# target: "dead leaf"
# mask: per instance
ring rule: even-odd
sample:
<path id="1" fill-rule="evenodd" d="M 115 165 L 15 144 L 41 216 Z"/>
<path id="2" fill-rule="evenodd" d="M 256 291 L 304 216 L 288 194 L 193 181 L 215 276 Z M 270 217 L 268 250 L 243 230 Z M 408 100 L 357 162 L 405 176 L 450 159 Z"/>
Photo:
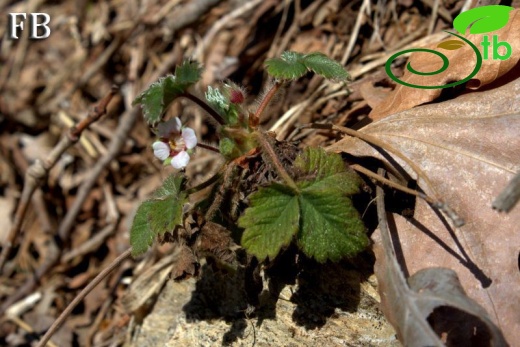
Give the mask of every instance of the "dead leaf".
<path id="1" fill-rule="evenodd" d="M 520 279 L 518 265 L 520 238 L 520 214 L 512 213 L 505 215 L 493 210 L 491 206 L 493 200 L 520 168 L 520 113 L 520 80 L 516 80 L 504 86 L 483 92 L 475 92 L 443 103 L 427 105 L 413 110 L 405 111 L 369 125 L 361 130 L 392 146 L 409 158 L 427 174 L 439 196 L 467 222 L 462 228 L 455 228 L 422 200 L 417 201 L 414 217 L 408 220 L 398 215 L 395 219 L 407 272 L 412 274 L 426 267 L 446 267 L 456 271 L 466 292 L 488 311 L 510 342 L 520 341 L 520 321 L 517 316 L 520 311 Z M 358 139 L 346 138 L 329 147 L 331 151 L 348 153 L 358 156 L 373 156 L 385 160 L 375 149 Z M 417 177 L 407 164 L 394 156 L 390 155 L 413 178 Z M 417 184 L 428 194 L 432 194 L 431 189 L 420 179 Z"/>
<path id="2" fill-rule="evenodd" d="M 233 240 L 229 231 L 223 227 L 213 222 L 206 222 L 202 228 L 196 251 L 202 255 L 212 257 L 219 262 L 231 265 L 236 263 L 236 256 L 232 248 L 236 245 Z"/>
<path id="3" fill-rule="evenodd" d="M 397 259 L 395 246 L 392 241 L 391 228 L 392 216 L 387 216 L 382 188 L 377 187 L 377 207 L 379 223 L 379 233 L 380 241 L 376 243 L 374 251 L 378 260 L 375 270 L 379 278 L 379 289 L 382 294 L 383 309 L 386 313 L 389 320 L 397 330 L 400 341 L 406 346 L 471 346 L 477 345 L 482 346 L 503 346 L 507 345 L 501 332 L 492 322 L 489 316 L 483 308 L 465 294 L 456 273 L 452 270 L 444 268 L 429 268 L 420 270 L 406 281 Z"/>
<path id="4" fill-rule="evenodd" d="M 180 246 L 180 253 L 177 260 L 175 262 L 173 267 L 171 271 L 171 277 L 175 280 L 182 280 L 196 276 L 198 274 L 199 264 L 198 260 L 195 256 L 193 252 L 189 247 L 184 245 Z"/>
<path id="5" fill-rule="evenodd" d="M 520 59 L 520 31 L 516 28 L 520 27 L 520 10 L 513 10 L 510 14 L 510 19 L 507 25 L 501 29 L 488 34 L 472 34 L 465 37 L 480 49 L 483 58 L 482 65 L 476 75 L 465 84 L 467 89 L 477 89 L 492 82 L 511 71 L 518 63 Z M 425 86 L 439 86 L 462 80 L 471 74 L 476 65 L 477 60 L 474 51 L 467 43 L 463 48 L 441 52 L 448 58 L 449 66 L 445 71 L 429 76 L 414 74 L 406 69 L 404 75 L 399 79 L 409 84 Z M 387 116 L 434 100 L 441 95 L 442 89 L 421 89 L 398 84 L 394 90 L 388 95 L 386 99 L 375 107 L 370 114 L 371 119 L 376 120 Z M 431 72 L 439 70 L 443 65 L 443 61 L 431 53 L 423 52 L 414 52 L 406 66 L 412 66 L 414 70 L 422 72 Z M 506 42 L 510 44 L 512 50 L 511 57 L 505 60 L 493 59 L 493 38 L 495 34 L 500 42 Z M 486 51 L 481 45 L 485 37 L 491 43 Z M 434 50 L 440 44 L 433 44 L 425 47 Z"/>

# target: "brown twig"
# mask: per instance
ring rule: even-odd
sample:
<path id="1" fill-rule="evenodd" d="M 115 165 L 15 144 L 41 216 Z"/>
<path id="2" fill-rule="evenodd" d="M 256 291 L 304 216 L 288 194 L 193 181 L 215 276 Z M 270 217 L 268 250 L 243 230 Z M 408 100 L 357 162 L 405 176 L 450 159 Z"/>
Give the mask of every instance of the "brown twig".
<path id="1" fill-rule="evenodd" d="M 107 154 L 100 159 L 88 174 L 88 179 L 84 181 L 79 189 L 75 200 L 60 226 L 59 231 L 59 235 L 65 237 L 61 240 L 66 240 L 75 222 L 77 216 L 92 187 L 97 180 L 100 174 L 119 152 L 125 141 L 129 132 L 132 128 L 139 113 L 139 109 L 135 108 L 130 111 L 122 118 L 119 126 L 108 148 Z M 17 301 L 22 297 L 27 295 L 44 275 L 59 261 L 61 254 L 60 249 L 54 245 L 55 249 L 49 253 L 46 260 L 42 266 L 35 271 L 34 275 L 25 282 L 22 287 L 4 302 L 0 308 L 0 314 L 6 310 L 12 303 Z"/>
<path id="2" fill-rule="evenodd" d="M 235 19 L 247 13 L 263 2 L 262 0 L 252 0 L 244 2 L 237 8 L 222 17 L 212 25 L 196 48 L 192 56 L 197 60 L 201 62 L 206 60 L 204 56 L 206 48 L 212 43 L 217 33 L 221 31 L 224 27 L 234 22 Z M 179 23 L 181 22 L 180 17 L 171 16 L 171 19 L 175 18 L 176 26 L 179 27 Z M 211 6 L 214 0 L 209 1 L 207 0 L 201 1 L 207 6 Z M 198 20 L 199 16 L 196 17 Z M 194 4 L 198 1 L 195 1 Z M 185 6 L 186 8 L 189 6 Z"/>
<path id="3" fill-rule="evenodd" d="M 58 230 L 58 234 L 61 240 L 67 240 L 71 230 L 82 207 L 84 202 L 101 173 L 105 168 L 115 157 L 119 152 L 127 137 L 128 132 L 130 131 L 137 117 L 138 109 L 133 109 L 121 120 L 121 124 L 117 130 L 114 138 L 108 148 L 107 154 L 102 157 L 91 170 L 87 177 L 88 177 L 81 185 L 77 193 L 76 198 L 60 225 Z"/>
<path id="4" fill-rule="evenodd" d="M 314 124 L 303 125 L 302 128 L 312 128 L 334 130 L 342 132 L 350 136 L 358 138 L 366 142 L 367 143 L 385 150 L 386 151 L 393 154 L 397 157 L 401 159 L 410 166 L 410 168 L 416 172 L 418 179 L 421 178 L 431 191 L 430 198 L 434 201 L 432 205 L 445 213 L 452 221 L 456 227 L 460 227 L 465 224 L 464 220 L 451 208 L 439 198 L 434 186 L 422 169 L 411 160 L 396 149 L 373 136 L 355 130 L 340 126 L 329 124 L 318 124 L 314 123 Z"/>
<path id="5" fill-rule="evenodd" d="M 212 152 L 220 153 L 220 150 L 217 148 L 213 146 L 207 144 L 201 143 L 197 143 L 197 147 L 203 148 L 207 150 L 214 151 Z"/>
<path id="6" fill-rule="evenodd" d="M 13 246 L 13 243 L 21 228 L 27 210 L 33 194 L 36 189 L 46 177 L 48 173 L 60 158 L 63 153 L 77 142 L 82 132 L 91 124 L 97 120 L 106 113 L 107 106 L 117 92 L 117 88 L 113 87 L 109 93 L 90 111 L 86 118 L 77 125 L 69 129 L 69 132 L 65 134 L 54 148 L 46 159 L 42 161 L 36 160 L 27 171 L 25 175 L 25 183 L 20 202 L 15 215 L 13 225 L 4 244 L 0 257 L 0 274 L 1 274 L 7 258 Z"/>
<path id="7" fill-rule="evenodd" d="M 186 92 L 182 94 L 181 93 L 181 97 L 184 97 L 192 101 L 207 112 L 210 115 L 221 125 L 225 125 L 225 120 L 211 107 L 205 102 L 196 96 L 190 93 Z"/>
<path id="8" fill-rule="evenodd" d="M 173 35 L 177 31 L 190 24 L 198 20 L 207 12 L 213 7 L 217 5 L 222 0 L 197 0 L 193 1 L 187 2 L 175 12 L 168 15 L 168 19 L 164 26 L 171 32 L 168 34 Z"/>
<path id="9" fill-rule="evenodd" d="M 446 204 L 441 201 L 436 200 L 423 193 L 406 187 L 402 185 L 389 180 L 357 164 L 355 164 L 350 167 L 378 181 L 391 187 L 404 192 L 418 197 L 445 213 L 453 222 L 456 227 L 462 227 L 465 223 L 463 219 L 457 215 L 455 211 L 453 210 Z"/>
<path id="10" fill-rule="evenodd" d="M 40 187 L 36 187 L 36 189 L 32 196 L 32 204 L 36 212 L 39 222 L 39 224 L 43 233 L 49 233 L 52 229 L 51 221 L 50 220 L 45 203 L 42 191 Z M 5 147 L 11 151 L 14 165 L 18 170 L 18 172 L 22 172 L 26 173 L 30 166 L 28 160 L 25 155 L 23 155 L 21 148 L 17 144 L 17 142 L 9 141 L 5 141 Z"/>
<path id="11" fill-rule="evenodd" d="M 130 257 L 131 253 L 131 248 L 130 248 L 120 255 L 108 266 L 95 277 L 74 299 L 59 316 L 39 342 L 37 347 L 45 347 L 47 343 L 55 332 L 58 330 L 74 309 L 96 286 L 115 269 L 120 266 L 123 261 Z"/>
<path id="12" fill-rule="evenodd" d="M 66 253 L 61 257 L 61 263 L 68 264 L 72 260 L 83 255 L 93 251 L 99 248 L 104 242 L 114 231 L 117 225 L 117 220 L 112 222 L 106 226 L 100 231 L 95 233 L 93 237 L 90 238 L 83 243 L 77 247 Z"/>
<path id="13" fill-rule="evenodd" d="M 366 175 L 367 176 L 374 179 L 395 189 L 399 190 L 408 194 L 416 196 L 422 199 L 431 204 L 438 203 L 429 197 L 425 194 L 421 192 L 411 189 L 401 184 L 399 184 L 381 176 L 357 164 L 354 164 L 349 166 L 356 171 Z"/>

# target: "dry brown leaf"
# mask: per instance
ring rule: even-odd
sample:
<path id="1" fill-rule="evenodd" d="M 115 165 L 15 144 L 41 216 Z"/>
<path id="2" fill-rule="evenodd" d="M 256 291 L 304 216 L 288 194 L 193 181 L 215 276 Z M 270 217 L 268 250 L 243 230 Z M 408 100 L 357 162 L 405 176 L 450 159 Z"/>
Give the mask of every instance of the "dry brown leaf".
<path id="1" fill-rule="evenodd" d="M 236 256 L 232 249 L 235 245 L 229 231 L 223 227 L 213 222 L 208 222 L 203 226 L 196 250 L 202 255 L 212 257 L 216 260 L 225 264 L 231 264 L 235 262 Z"/>
<path id="2" fill-rule="evenodd" d="M 172 278 L 175 280 L 183 280 L 192 277 L 197 276 L 199 267 L 198 259 L 195 256 L 192 249 L 184 245 L 179 246 L 179 254 L 177 259 L 171 271 L 170 276 Z"/>
<path id="3" fill-rule="evenodd" d="M 406 280 L 404 276 L 396 254 L 396 241 L 392 240 L 393 218 L 389 217 L 385 207 L 383 189 L 378 186 L 376 200 L 379 225 L 380 239 L 373 249 L 378 260 L 375 270 L 379 278 L 379 290 L 382 294 L 383 310 L 387 313 L 386 317 L 396 328 L 400 341 L 406 346 L 473 346 L 477 345 L 484 346 L 503 347 L 508 345 L 499 329 L 493 324 L 489 315 L 483 308 L 465 294 L 457 275 L 453 270 L 444 268 L 428 268 L 420 270 Z"/>
<path id="4" fill-rule="evenodd" d="M 477 89 L 494 81 L 514 69 L 520 59 L 520 19 L 520 10 L 513 10 L 510 14 L 510 19 L 507 25 L 499 30 L 487 34 L 467 35 L 466 38 L 477 46 L 483 54 L 481 44 L 484 36 L 489 36 L 489 40 L 492 42 L 492 36 L 497 35 L 500 41 L 509 43 L 512 48 L 512 53 L 510 58 L 506 60 L 492 59 L 492 43 L 488 49 L 489 59 L 483 59 L 480 70 L 465 86 L 469 89 Z M 438 86 L 461 80 L 470 75 L 476 65 L 475 53 L 469 45 L 465 44 L 463 48 L 452 50 L 437 48 L 439 42 L 425 47 L 437 51 L 445 55 L 449 61 L 449 68 L 441 73 L 430 76 L 422 76 L 410 73 L 406 68 L 404 75 L 399 79 L 405 82 L 416 85 L 431 86 Z M 388 95 L 386 99 L 375 107 L 370 114 L 371 118 L 375 120 L 434 100 L 441 95 L 442 89 L 426 89 L 414 88 L 398 84 L 394 90 Z M 442 60 L 431 53 L 421 52 L 414 52 L 410 58 L 409 63 L 416 71 L 427 72 L 436 71 L 442 67 Z"/>
<path id="5" fill-rule="evenodd" d="M 520 280 L 518 264 L 520 240 L 520 213 L 501 214 L 491 208 L 492 201 L 520 168 L 520 114 L 516 113 L 520 107 L 520 79 L 490 91 L 471 93 L 443 103 L 428 105 L 391 116 L 365 127 L 362 131 L 375 137 L 399 150 L 426 172 L 439 196 L 466 220 L 466 225 L 460 228 L 453 227 L 422 201 L 417 202 L 414 218 L 407 220 L 399 215 L 395 217 L 407 270 L 410 275 L 426 267 L 447 267 L 456 271 L 466 292 L 488 311 L 510 342 L 520 341 L 520 295 L 518 291 Z M 381 158 L 379 152 L 360 140 L 346 137 L 328 149 L 332 151 L 345 152 L 358 156 L 373 156 Z M 393 158 L 415 179 L 415 174 L 401 159 Z M 431 189 L 420 179 L 419 186 L 431 195 Z"/>

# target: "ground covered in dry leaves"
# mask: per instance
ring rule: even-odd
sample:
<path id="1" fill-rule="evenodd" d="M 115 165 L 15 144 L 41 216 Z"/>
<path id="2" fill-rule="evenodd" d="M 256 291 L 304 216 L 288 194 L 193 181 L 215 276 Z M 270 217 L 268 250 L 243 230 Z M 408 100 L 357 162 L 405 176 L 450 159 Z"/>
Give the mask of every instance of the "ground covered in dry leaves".
<path id="1" fill-rule="evenodd" d="M 395 51 L 437 43 L 448 36 L 442 30 L 452 28 L 453 19 L 462 9 L 491 3 L 483 1 L 425 1 L 262 0 L 39 1 L 0 1 L 3 14 L 15 12 L 43 12 L 51 15 L 51 36 L 44 40 L 29 40 L 26 34 L 19 40 L 6 40 L 7 16 L 0 18 L 1 47 L 0 58 L 0 239 L 2 246 L 0 288 L 1 307 L 0 346 L 27 346 L 37 341 L 80 290 L 129 246 L 129 230 L 136 208 L 174 169 L 163 167 L 150 150 L 154 137 L 131 100 L 161 76 L 172 72 L 185 57 L 199 61 L 206 67 L 198 90 L 227 78 L 245 87 L 251 106 L 270 81 L 263 70 L 263 61 L 289 50 L 306 53 L 320 51 L 342 63 L 352 77 L 347 87 L 310 75 L 290 84 L 265 115 L 263 128 L 276 132 L 278 140 L 298 141 L 300 146 L 332 146 L 335 151 L 369 156 L 355 144 L 340 142 L 336 133 L 299 128 L 301 124 L 316 122 L 359 128 L 382 119 L 379 126 L 368 128 L 367 133 L 390 132 L 384 117 L 426 102 L 451 99 L 469 91 L 459 88 L 436 94 L 406 93 L 395 87 L 384 71 L 384 63 Z M 397 346 L 396 333 L 379 308 L 378 284 L 373 271 L 374 255 L 369 251 L 352 260 L 322 265 L 310 262 L 271 273 L 271 280 L 258 309 L 249 308 L 242 278 L 219 273 L 204 263 L 199 276 L 180 282 L 169 281 L 176 255 L 168 243 L 157 246 L 143 258 L 125 261 L 77 306 L 49 346 L 177 346 L 181 345 L 292 346 Z M 194 129 L 202 142 L 216 143 L 215 127 L 200 110 L 185 100 L 175 103 L 169 112 Z M 490 172 L 485 181 L 474 181 L 473 191 L 493 180 L 488 196 L 496 195 L 519 165 L 503 153 L 485 152 L 482 161 L 497 161 L 507 175 Z M 486 68 L 497 73 L 477 76 L 470 87 L 500 87 L 518 78 L 518 53 L 506 64 Z M 217 154 L 197 149 L 186 172 L 192 180 L 203 182 L 222 162 Z M 102 115 L 82 133 L 80 140 L 56 158 L 51 151 L 72 126 L 89 115 Z M 501 101 L 504 115 L 518 108 L 518 83 L 490 98 Z M 505 304 L 498 301 L 498 321 L 507 338 L 514 339 L 519 323 L 509 320 L 510 312 L 499 312 Z M 471 112 L 475 99 L 454 103 L 449 113 Z M 518 265 L 510 261 L 497 279 L 518 277 Z M 480 257 L 478 241 L 467 241 L 475 252 L 457 263 L 471 263 Z M 109 95 L 113 85 L 118 86 L 105 111 L 91 109 Z M 517 117 L 493 131 L 517 130 L 519 122 Z M 40 176 L 28 169 L 40 159 L 47 171 Z M 517 245 L 518 237 L 505 234 L 509 247 Z M 508 41 L 520 45 L 518 35 L 512 29 Z M 469 198 L 476 202 L 481 196 L 470 197 L 460 203 L 465 214 Z M 405 58 L 395 62 L 395 70 L 402 73 Z M 518 154 L 518 137 L 508 147 Z M 518 218 L 505 217 L 508 224 L 518 226 Z M 508 291 L 490 291 L 486 296 L 501 296 Z M 31 195 L 24 195 L 24 186 L 35 187 Z M 16 212 L 26 205 L 27 210 L 22 219 Z M 435 138 L 443 137 L 446 131 L 433 132 Z M 438 183 L 447 180 L 443 175 L 432 179 Z M 427 148 L 416 153 L 418 163 Z M 499 106 L 482 106 L 492 113 Z M 410 131 L 425 125 L 419 121 Z M 415 270 L 426 265 L 409 265 Z M 441 194 L 450 194 L 450 189 L 441 190 Z M 471 166 L 477 172 L 486 168 Z M 452 59 L 468 60 L 464 55 Z M 405 255 L 413 259 L 421 254 Z"/>

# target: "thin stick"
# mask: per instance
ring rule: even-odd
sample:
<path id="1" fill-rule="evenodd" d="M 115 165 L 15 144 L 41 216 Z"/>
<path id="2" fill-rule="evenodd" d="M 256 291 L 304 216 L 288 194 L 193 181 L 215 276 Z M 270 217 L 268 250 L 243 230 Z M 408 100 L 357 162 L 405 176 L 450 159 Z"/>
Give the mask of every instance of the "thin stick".
<path id="1" fill-rule="evenodd" d="M 211 177 L 205 181 L 197 185 L 186 190 L 185 193 L 188 195 L 195 193 L 199 191 L 208 187 L 219 180 L 223 173 L 226 166 L 227 165 L 223 165 L 219 170 L 217 173 L 216 173 Z"/>
<path id="2" fill-rule="evenodd" d="M 201 43 L 197 45 L 193 54 L 194 58 L 199 61 L 205 61 L 204 53 L 206 49 L 214 39 L 217 33 L 225 27 L 230 25 L 230 23 L 234 23 L 236 18 L 244 15 L 259 5 L 264 1 L 262 0 L 251 0 L 243 2 L 241 6 L 235 9 L 231 12 L 222 17 L 212 25 L 203 38 Z M 205 0 L 201 3 L 209 3 Z M 176 17 L 175 19 L 177 22 L 178 20 Z"/>
<path id="3" fill-rule="evenodd" d="M 100 159 L 88 174 L 88 179 L 83 182 L 76 195 L 76 198 L 60 225 L 57 233 L 64 238 L 61 240 L 67 240 L 70 233 L 75 224 L 76 218 L 82 207 L 84 202 L 101 173 L 106 167 L 118 154 L 135 122 L 136 118 L 140 113 L 138 109 L 134 108 L 129 111 L 121 120 L 117 130 L 108 148 L 107 154 Z M 14 302 L 27 295 L 47 272 L 59 261 L 62 249 L 58 248 L 53 241 L 49 247 L 54 248 L 49 251 L 43 264 L 34 272 L 33 276 L 30 276 L 22 286 L 1 304 L 0 309 L 0 315 Z M 130 105 L 129 101 L 126 105 Z"/>
<path id="4" fill-rule="evenodd" d="M 334 130 L 342 132 L 350 136 L 358 138 L 370 144 L 381 148 L 395 155 L 407 163 L 411 169 L 415 171 L 419 179 L 422 178 L 426 185 L 430 188 L 433 202 L 432 205 L 446 214 L 452 221 L 456 227 L 464 226 L 465 222 L 458 214 L 439 198 L 434 186 L 425 173 L 415 163 L 405 156 L 399 151 L 391 146 L 370 135 L 344 127 L 330 124 L 311 124 L 302 126 L 302 128 L 311 127 L 321 129 Z"/>
<path id="5" fill-rule="evenodd" d="M 277 44 L 281 36 L 282 32 L 285 27 L 288 15 L 290 4 L 293 0 L 284 0 L 282 15 L 281 19 L 276 32 L 273 39 L 272 40 L 272 44 L 266 56 L 267 58 L 271 58 L 276 55 L 279 55 L 276 48 L 276 44 Z M 298 16 L 294 17 L 297 18 L 301 18 Z"/>
<path id="6" fill-rule="evenodd" d="M 341 60 L 341 65 L 345 65 L 349 58 L 353 48 L 358 38 L 360 28 L 362 24 L 362 20 L 365 18 L 367 9 L 370 10 L 370 1 L 364 0 L 359 11 L 354 27 L 350 36 L 350 39 L 346 50 Z"/>
<path id="7" fill-rule="evenodd" d="M 262 101 L 260 105 L 253 116 L 254 120 L 254 124 L 259 124 L 260 122 L 260 118 L 263 112 L 266 108 L 271 100 L 274 96 L 281 86 L 281 82 L 277 81 L 271 88 Z"/>
<path id="8" fill-rule="evenodd" d="M 284 168 L 275 152 L 274 151 L 267 137 L 268 135 L 261 130 L 255 131 L 255 134 L 257 139 L 265 154 L 270 158 L 272 163 L 277 171 L 279 176 L 283 179 L 288 186 L 296 192 L 300 191 L 299 190 L 294 181 L 287 172 Z"/>
<path id="9" fill-rule="evenodd" d="M 217 148 L 213 146 L 202 143 L 197 143 L 197 147 L 203 148 L 217 153 L 220 153 L 220 150 Z"/>
<path id="10" fill-rule="evenodd" d="M 354 165 L 350 165 L 351 168 L 372 178 L 378 181 L 391 187 L 404 192 L 408 194 L 416 196 L 422 199 L 431 204 L 438 204 L 438 202 L 429 197 L 425 194 L 421 192 L 414 190 L 392 181 L 369 170 L 357 164 L 352 164 Z"/>
<path id="11" fill-rule="evenodd" d="M 431 35 L 433 32 L 438 16 L 439 4 L 439 0 L 433 0 L 433 4 L 431 5 L 432 9 L 432 13 L 430 21 L 428 28 L 428 35 Z"/>
<path id="12" fill-rule="evenodd" d="M 434 207 L 440 210 L 446 214 L 453 222 L 456 227 L 460 227 L 465 224 L 464 220 L 460 217 L 447 205 L 441 201 L 437 201 L 423 193 L 406 187 L 400 184 L 398 184 L 387 179 L 366 169 L 359 165 L 355 164 L 350 166 L 355 170 L 362 173 L 394 188 L 423 199 Z"/>
<path id="13" fill-rule="evenodd" d="M 221 125 L 225 125 L 225 120 L 211 107 L 205 102 L 201 99 L 194 95 L 188 92 L 184 92 L 186 93 L 181 94 L 181 97 L 184 97 L 192 101 L 197 104 L 197 105 L 203 109 L 211 116 Z"/>
<path id="14" fill-rule="evenodd" d="M 117 92 L 117 87 L 113 87 L 110 91 L 97 105 L 92 108 L 87 117 L 74 126 L 63 136 L 58 144 L 53 149 L 47 158 L 44 161 L 36 160 L 27 171 L 25 175 L 25 183 L 21 199 L 16 212 L 12 228 L 11 228 L 0 255 L 0 274 L 1 274 L 7 258 L 13 246 L 13 243 L 20 230 L 32 196 L 37 187 L 42 183 L 45 178 L 64 152 L 75 144 L 79 139 L 81 133 L 93 123 L 101 118 L 106 112 L 107 106 Z"/>
<path id="15" fill-rule="evenodd" d="M 74 299 L 59 316 L 39 342 L 37 347 L 45 347 L 47 343 L 56 331 L 57 331 L 79 303 L 102 281 L 114 270 L 121 265 L 123 261 L 130 257 L 132 248 L 130 248 L 120 255 L 108 266 L 95 277 Z"/>
<path id="16" fill-rule="evenodd" d="M 344 133 L 350 136 L 358 138 L 368 143 L 381 148 L 405 161 L 417 174 L 418 178 L 422 178 L 431 191 L 434 199 L 439 201 L 439 199 L 433 185 L 425 173 L 412 161 L 396 149 L 380 140 L 372 136 L 355 130 L 340 126 L 329 124 L 312 124 L 301 126 L 304 127 L 312 127 L 320 129 L 333 130 L 339 131 Z"/>
<path id="17" fill-rule="evenodd" d="M 20 318 L 16 316 L 12 317 L 11 317 L 8 319 L 19 326 L 19 327 L 27 332 L 32 334 L 35 333 L 35 330 L 27 323 Z M 51 341 L 48 343 L 48 347 L 58 347 L 56 344 Z"/>

